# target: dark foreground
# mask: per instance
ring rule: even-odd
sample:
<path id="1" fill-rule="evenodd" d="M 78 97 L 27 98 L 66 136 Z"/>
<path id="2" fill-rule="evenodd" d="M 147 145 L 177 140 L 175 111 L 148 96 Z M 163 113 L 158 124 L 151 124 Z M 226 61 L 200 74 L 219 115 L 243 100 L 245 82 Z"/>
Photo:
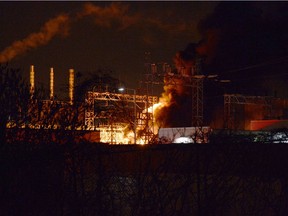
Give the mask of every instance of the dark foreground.
<path id="1" fill-rule="evenodd" d="M 238 144 L 230 143 L 150 145 L 145 146 L 123 145 L 114 146 L 92 143 L 35 145 L 19 143 L 1 148 L 0 165 L 0 215 L 60 216 L 133 215 L 163 215 L 167 216 L 172 215 L 208 215 L 230 216 L 257 215 L 266 216 L 287 215 L 288 211 L 288 144 L 250 143 L 244 143 Z"/>

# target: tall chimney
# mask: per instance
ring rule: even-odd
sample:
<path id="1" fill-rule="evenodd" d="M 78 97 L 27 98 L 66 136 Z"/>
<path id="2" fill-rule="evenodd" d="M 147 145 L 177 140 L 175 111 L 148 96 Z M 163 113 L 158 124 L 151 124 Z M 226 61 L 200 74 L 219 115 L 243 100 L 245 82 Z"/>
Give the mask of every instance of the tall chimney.
<path id="1" fill-rule="evenodd" d="M 35 78 L 34 65 L 31 65 L 30 68 L 30 91 L 31 97 L 34 93 L 35 87 Z"/>
<path id="2" fill-rule="evenodd" d="M 74 69 L 69 69 L 69 95 L 70 103 L 73 104 L 74 96 Z"/>
<path id="3" fill-rule="evenodd" d="M 50 100 L 53 100 L 54 98 L 54 69 L 52 68 L 50 68 Z"/>

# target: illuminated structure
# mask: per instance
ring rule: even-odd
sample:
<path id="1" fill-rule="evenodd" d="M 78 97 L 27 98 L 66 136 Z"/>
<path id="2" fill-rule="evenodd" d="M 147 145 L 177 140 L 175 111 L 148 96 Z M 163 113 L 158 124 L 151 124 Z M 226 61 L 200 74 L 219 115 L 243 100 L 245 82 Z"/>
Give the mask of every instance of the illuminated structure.
<path id="1" fill-rule="evenodd" d="M 50 89 L 49 100 L 43 100 L 39 101 L 32 99 L 29 106 L 29 113 L 34 116 L 28 124 L 21 126 L 21 128 L 28 127 L 32 129 L 62 129 L 85 130 L 89 133 L 94 131 L 101 134 L 99 141 L 111 144 L 131 143 L 146 144 L 154 137 L 157 132 L 153 126 L 153 112 L 151 109 L 152 106 L 158 103 L 158 97 L 155 96 L 141 95 L 136 94 L 136 89 L 133 94 L 112 93 L 107 91 L 103 92 L 87 91 L 85 102 L 77 103 L 74 100 L 74 84 L 75 80 L 74 69 L 69 69 L 69 101 L 58 101 L 54 100 L 54 69 L 50 67 Z M 30 69 L 30 90 L 31 98 L 33 98 L 35 86 L 35 73 L 33 64 Z M 131 141 L 131 127 L 134 132 L 134 142 Z M 7 126 L 12 127 L 12 121 Z M 72 120 L 77 122 L 69 122 Z"/>
<path id="2" fill-rule="evenodd" d="M 54 96 L 54 69 L 52 68 L 50 68 L 50 99 L 53 100 Z"/>
<path id="3" fill-rule="evenodd" d="M 77 121 L 77 126 L 64 126 L 64 129 L 83 130 L 90 132 L 94 131 L 100 134 L 100 142 L 112 144 L 143 144 L 154 143 L 154 139 L 162 128 L 155 124 L 154 108 L 164 103 L 156 96 L 148 96 L 153 94 L 153 85 L 163 84 L 166 87 L 175 87 L 178 94 L 179 93 L 190 91 L 189 97 L 191 97 L 191 126 L 184 126 L 181 128 L 200 128 L 209 127 L 209 125 L 203 125 L 203 82 L 207 79 L 215 78 L 216 75 L 210 75 L 206 76 L 197 74 L 194 69 L 193 76 L 186 72 L 172 71 L 171 67 L 166 63 L 162 63 L 157 65 L 148 63 L 145 78 L 146 90 L 145 94 L 136 94 L 136 90 L 133 90 L 133 94 L 109 92 L 106 87 L 106 90 L 90 91 L 86 92 L 86 97 L 84 102 L 75 104 L 74 99 L 74 70 L 69 68 L 69 101 L 54 101 L 54 70 L 50 67 L 50 100 L 43 100 L 41 107 L 42 111 L 35 116 L 39 119 L 48 115 L 50 119 L 50 124 L 37 120 L 36 123 L 31 122 L 29 128 L 63 128 L 62 119 L 66 116 L 68 111 Z M 223 128 L 231 130 L 248 130 L 268 124 L 267 120 L 285 119 L 285 112 L 288 111 L 288 100 L 271 97 L 255 96 L 247 96 L 236 94 L 224 94 L 224 117 L 219 114 L 223 119 Z M 34 94 L 35 84 L 35 75 L 34 66 L 30 66 L 30 89 L 31 99 Z M 76 111 L 77 117 L 72 113 L 75 111 L 72 105 L 76 105 L 78 107 Z M 37 107 L 33 107 L 31 102 L 30 112 L 34 112 Z M 282 120 L 279 124 L 284 125 Z M 256 120 L 258 125 L 255 125 Z"/>
<path id="4" fill-rule="evenodd" d="M 30 91 L 31 97 L 34 93 L 35 89 L 35 78 L 34 65 L 31 65 L 30 68 Z"/>
<path id="5" fill-rule="evenodd" d="M 73 104 L 74 98 L 74 69 L 69 69 L 69 95 L 70 103 Z"/>
<path id="6" fill-rule="evenodd" d="M 209 76 L 200 75 L 198 70 L 195 68 L 189 68 L 193 71 L 192 75 L 188 75 L 187 71 L 184 73 L 180 72 L 176 73 L 172 73 L 171 67 L 166 63 L 161 63 L 157 65 L 153 63 L 153 64 L 146 63 L 146 72 L 145 77 L 147 79 L 143 82 L 146 84 L 147 92 L 153 92 L 153 85 L 158 85 L 173 86 L 182 88 L 182 87 L 191 89 L 192 104 L 191 111 L 192 113 L 191 126 L 203 126 L 203 83 L 204 79 L 209 78 Z"/>
<path id="7" fill-rule="evenodd" d="M 125 138 L 124 131 L 127 126 L 132 125 L 133 127 L 135 115 L 131 117 L 132 110 L 136 107 L 135 114 L 136 112 L 136 131 L 139 133 L 137 142 L 145 144 L 151 140 L 154 134 L 153 127 L 153 113 L 149 112 L 148 108 L 159 102 L 158 101 L 158 97 L 155 96 L 123 94 L 106 92 L 99 92 L 87 91 L 85 103 L 86 104 L 85 117 L 85 125 L 88 130 L 100 130 L 101 142 L 106 142 L 112 144 L 120 143 L 130 141 Z"/>
<path id="8" fill-rule="evenodd" d="M 134 144 L 137 144 L 137 114 L 136 105 L 137 107 L 136 100 L 136 90 L 134 89 L 125 88 L 127 89 L 123 88 L 125 87 L 120 87 L 118 90 L 123 93 L 123 92 L 127 92 L 125 91 L 129 90 L 133 91 L 133 111 L 134 109 L 133 114 L 133 126 L 134 140 Z M 147 107 L 146 110 L 148 110 Z M 152 118 L 153 120 L 153 115 Z"/>

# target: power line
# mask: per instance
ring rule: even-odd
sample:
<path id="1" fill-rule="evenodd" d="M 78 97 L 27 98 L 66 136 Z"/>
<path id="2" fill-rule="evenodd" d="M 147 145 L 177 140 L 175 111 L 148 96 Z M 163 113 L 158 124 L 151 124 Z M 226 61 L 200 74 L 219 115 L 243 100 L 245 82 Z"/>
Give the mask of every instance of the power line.
<path id="1" fill-rule="evenodd" d="M 288 56 L 285 56 L 277 59 L 275 59 L 271 61 L 259 64 L 249 66 L 233 70 L 230 70 L 223 73 L 224 74 L 228 74 L 229 72 L 229 74 L 245 70 L 256 68 L 269 65 L 280 63 L 284 60 L 288 60 Z"/>

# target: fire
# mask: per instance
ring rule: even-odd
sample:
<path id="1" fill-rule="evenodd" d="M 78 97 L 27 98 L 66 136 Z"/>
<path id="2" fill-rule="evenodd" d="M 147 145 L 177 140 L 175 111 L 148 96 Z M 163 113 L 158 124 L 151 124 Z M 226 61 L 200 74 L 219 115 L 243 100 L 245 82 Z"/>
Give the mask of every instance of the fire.
<path id="1" fill-rule="evenodd" d="M 128 124 L 116 124 L 108 126 L 106 125 L 98 128 L 100 131 L 100 142 L 112 144 L 134 144 L 134 138 L 135 135 L 133 130 L 131 130 Z M 155 104 L 148 108 L 142 111 L 142 115 L 143 114 L 147 113 L 152 114 L 152 119 L 148 123 L 154 134 L 155 135 L 157 134 L 159 129 L 155 116 L 156 116 L 158 112 L 161 112 L 161 109 L 167 105 L 167 101 L 163 98 L 162 99 L 159 103 Z M 141 122 L 137 122 L 139 123 L 136 128 L 136 144 L 138 144 L 143 145 L 148 144 L 148 140 L 146 140 L 138 134 L 143 129 L 141 125 Z"/>
<path id="2" fill-rule="evenodd" d="M 101 126 L 98 128 L 100 132 L 100 142 L 112 144 L 128 144 L 130 143 L 128 135 L 127 137 L 126 137 L 123 132 L 125 130 L 125 126 L 121 125 L 110 125 L 109 127 L 105 126 Z"/>
<path id="3" fill-rule="evenodd" d="M 156 135 L 159 129 L 159 126 L 157 122 L 157 118 L 156 117 L 159 112 L 161 112 L 162 108 L 166 106 L 164 105 L 167 105 L 167 102 L 163 97 L 162 100 L 161 100 L 157 103 L 148 108 L 147 111 L 148 113 L 152 114 L 152 118 L 153 118 L 151 122 L 151 125 L 150 125 L 154 134 Z"/>

